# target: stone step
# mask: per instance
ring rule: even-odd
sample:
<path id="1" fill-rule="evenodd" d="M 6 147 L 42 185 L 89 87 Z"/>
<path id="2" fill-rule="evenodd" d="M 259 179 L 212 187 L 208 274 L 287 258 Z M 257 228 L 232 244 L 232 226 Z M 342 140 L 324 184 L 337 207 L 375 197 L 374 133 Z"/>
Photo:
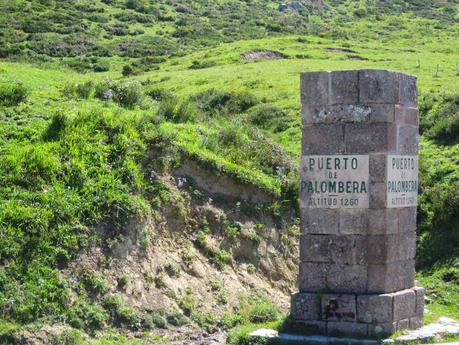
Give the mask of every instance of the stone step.
<path id="1" fill-rule="evenodd" d="M 451 336 L 459 336 L 459 322 L 449 318 L 444 317 L 440 317 L 437 322 L 426 325 L 416 330 L 409 331 L 395 338 L 390 338 L 382 340 L 366 339 L 361 339 L 346 337 L 335 337 L 319 335 L 303 335 L 284 333 L 279 333 L 275 330 L 269 329 L 260 329 L 250 333 L 250 337 L 257 338 L 268 339 L 273 340 L 275 344 L 322 345 L 358 345 L 397 344 L 407 344 L 420 343 L 427 344 L 431 343 L 435 345 L 459 345 L 459 342 L 452 342 L 442 344 L 438 342 Z"/>

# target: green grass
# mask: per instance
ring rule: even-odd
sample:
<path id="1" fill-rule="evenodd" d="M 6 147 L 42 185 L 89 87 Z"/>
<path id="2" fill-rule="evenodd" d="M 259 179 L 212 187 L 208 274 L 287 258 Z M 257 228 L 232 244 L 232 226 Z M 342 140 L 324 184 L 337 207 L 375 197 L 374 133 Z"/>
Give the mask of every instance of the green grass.
<path id="1" fill-rule="evenodd" d="M 426 305 L 427 311 L 425 315 L 425 322 L 428 323 L 435 322 L 440 316 L 444 316 L 456 319 L 457 321 L 459 314 L 459 306 L 457 302 L 459 299 L 459 260 L 456 258 L 445 264 L 441 265 L 437 265 L 430 269 L 418 273 L 419 285 L 425 287 L 427 294 Z"/>

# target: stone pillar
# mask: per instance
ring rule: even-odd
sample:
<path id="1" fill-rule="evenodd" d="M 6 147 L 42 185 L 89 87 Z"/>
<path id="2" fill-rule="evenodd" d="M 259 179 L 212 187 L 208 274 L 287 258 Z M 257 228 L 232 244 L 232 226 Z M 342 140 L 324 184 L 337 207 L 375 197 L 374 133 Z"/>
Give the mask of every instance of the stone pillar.
<path id="1" fill-rule="evenodd" d="M 347 71 L 305 73 L 301 75 L 302 128 L 302 144 L 300 198 L 301 223 L 299 291 L 292 295 L 291 316 L 299 327 L 314 333 L 333 335 L 383 337 L 405 328 L 418 329 L 423 323 L 424 289 L 415 286 L 416 214 L 418 179 L 418 119 L 416 81 L 414 76 L 383 70 L 353 70 Z"/>

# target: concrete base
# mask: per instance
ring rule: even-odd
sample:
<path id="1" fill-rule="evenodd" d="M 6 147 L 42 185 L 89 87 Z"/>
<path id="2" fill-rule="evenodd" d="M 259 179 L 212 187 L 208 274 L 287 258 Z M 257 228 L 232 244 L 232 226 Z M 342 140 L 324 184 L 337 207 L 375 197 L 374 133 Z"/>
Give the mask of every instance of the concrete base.
<path id="1" fill-rule="evenodd" d="M 360 337 L 381 338 L 406 329 L 417 329 L 423 326 L 424 296 L 424 288 L 415 287 L 410 289 L 384 294 L 325 294 L 298 292 L 292 295 L 291 304 L 293 327 L 301 333 L 314 334 L 321 334 L 329 336 L 341 336 Z"/>
<path id="2" fill-rule="evenodd" d="M 334 344 L 341 345 L 357 345 L 396 344 L 407 344 L 415 342 L 420 342 L 427 343 L 441 340 L 451 336 L 459 336 L 459 322 L 442 316 L 437 322 L 422 327 L 416 330 L 405 331 L 404 334 L 395 338 L 390 338 L 382 340 L 332 337 L 321 335 L 301 335 L 285 333 L 279 333 L 276 331 L 268 329 L 261 329 L 251 333 L 250 336 L 256 338 L 269 339 L 268 344 L 296 344 L 300 345 L 304 344 L 313 345 L 329 345 Z"/>

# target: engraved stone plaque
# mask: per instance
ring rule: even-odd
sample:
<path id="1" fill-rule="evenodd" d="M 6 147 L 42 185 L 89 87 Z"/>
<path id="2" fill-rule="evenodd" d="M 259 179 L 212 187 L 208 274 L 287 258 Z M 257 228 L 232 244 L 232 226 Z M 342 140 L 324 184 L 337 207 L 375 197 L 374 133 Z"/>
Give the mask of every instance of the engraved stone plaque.
<path id="1" fill-rule="evenodd" d="M 301 160 L 300 199 L 304 207 L 311 208 L 368 208 L 369 204 L 369 155 L 304 155 Z"/>
<path id="2" fill-rule="evenodd" d="M 417 206 L 418 182 L 418 155 L 387 155 L 387 207 L 391 208 L 398 207 L 402 207 Z"/>

